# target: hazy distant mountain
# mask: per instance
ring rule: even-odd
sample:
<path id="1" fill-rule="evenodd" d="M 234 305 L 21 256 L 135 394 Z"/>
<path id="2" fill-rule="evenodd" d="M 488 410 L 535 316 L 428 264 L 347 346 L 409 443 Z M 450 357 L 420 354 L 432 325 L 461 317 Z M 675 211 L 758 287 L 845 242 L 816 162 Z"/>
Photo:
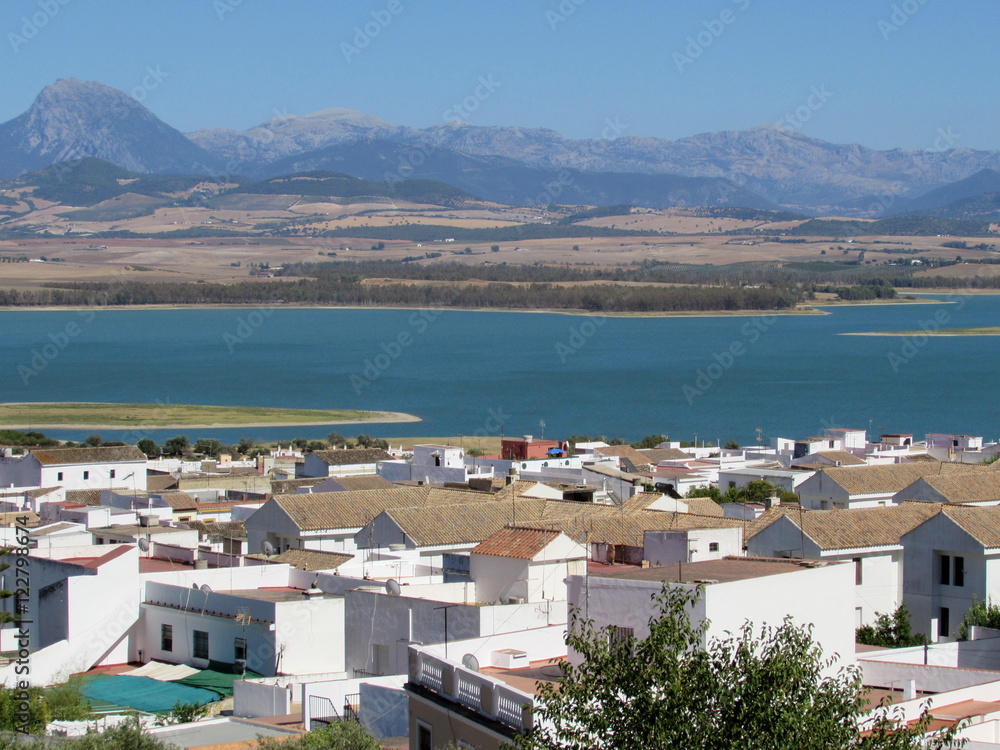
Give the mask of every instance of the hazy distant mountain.
<path id="1" fill-rule="evenodd" d="M 386 171 L 408 178 L 440 179 L 480 196 L 516 202 L 537 202 L 565 169 L 570 182 L 553 199 L 564 202 L 621 202 L 660 206 L 674 200 L 729 204 L 745 200 L 748 207 L 783 206 L 822 214 L 883 215 L 908 206 L 941 206 L 940 197 L 929 196 L 924 203 L 906 201 L 988 170 L 1000 170 L 1000 153 L 948 147 L 962 141 L 939 134 L 933 150 L 876 150 L 857 145 L 832 144 L 775 126 L 701 134 L 673 141 L 632 135 L 626 123 L 608 121 L 595 128 L 596 139 L 572 140 L 545 128 L 483 127 L 457 121 L 422 129 L 394 125 L 369 115 L 345 109 L 330 109 L 304 116 L 281 116 L 247 131 L 221 129 L 197 131 L 186 136 L 164 124 L 132 97 L 102 84 L 69 79 L 47 86 L 26 113 L 0 126 L 0 178 L 58 162 L 93 155 L 135 172 L 215 174 L 236 172 L 268 177 L 293 169 L 333 169 L 382 180 Z"/>
<path id="2" fill-rule="evenodd" d="M 397 180 L 403 178 L 418 178 L 448 183 L 484 199 L 517 205 L 558 203 L 607 205 L 628 204 L 659 208 L 670 206 L 711 206 L 726 205 L 753 208 L 775 208 L 774 204 L 748 190 L 721 178 L 690 177 L 665 174 L 590 172 L 569 168 L 548 168 L 531 166 L 505 157 L 489 156 L 471 156 L 449 148 L 408 145 L 385 140 L 346 143 L 278 160 L 260 169 L 260 174 L 269 177 L 292 173 L 325 170 L 346 173 L 372 180 Z"/>
<path id="3" fill-rule="evenodd" d="M 1000 192 L 1000 172 L 993 169 L 983 169 L 967 178 L 939 187 L 913 199 L 893 205 L 891 213 L 896 214 L 927 212 L 932 212 L 936 215 L 941 215 L 942 210 L 947 213 L 948 207 L 960 202 L 964 208 L 956 209 L 961 213 L 965 213 L 970 205 L 969 201 L 979 198 L 985 194 L 992 194 Z M 956 214 L 955 218 L 965 218 Z"/>
<path id="4" fill-rule="evenodd" d="M 96 82 L 86 82 L 73 79 L 62 79 L 43 89 L 29 109 L 17 118 L 0 125 L 0 176 L 10 177 L 59 162 L 88 157 L 97 157 L 134 172 L 158 173 L 175 172 L 210 172 L 218 159 L 196 145 L 180 132 L 166 125 L 135 99 L 115 89 Z"/>

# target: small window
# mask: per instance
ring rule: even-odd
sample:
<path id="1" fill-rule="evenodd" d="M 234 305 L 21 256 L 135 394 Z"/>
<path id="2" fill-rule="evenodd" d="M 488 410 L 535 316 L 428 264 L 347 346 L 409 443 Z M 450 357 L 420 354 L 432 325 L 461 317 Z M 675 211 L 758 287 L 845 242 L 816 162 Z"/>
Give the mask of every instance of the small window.
<path id="1" fill-rule="evenodd" d="M 434 750 L 432 728 L 428 725 L 418 721 L 417 726 L 417 750 Z"/>
<path id="2" fill-rule="evenodd" d="M 209 635 L 207 631 L 194 630 L 193 633 L 193 657 L 200 659 L 209 659 Z"/>
<path id="3" fill-rule="evenodd" d="M 84 480 L 88 480 L 89 478 L 90 472 L 85 470 L 84 472 L 83 470 L 83 478 Z"/>
<path id="4" fill-rule="evenodd" d="M 953 559 L 953 585 L 959 587 L 964 586 L 964 557 L 960 556 L 955 556 Z"/>
<path id="5" fill-rule="evenodd" d="M 113 479 L 116 478 L 116 470 L 112 468 L 109 472 L 109 477 Z"/>
<path id="6" fill-rule="evenodd" d="M 245 661 L 247 657 L 247 643 L 245 638 L 241 637 L 234 638 L 234 659 L 238 661 L 239 659 Z"/>
<path id="7" fill-rule="evenodd" d="M 57 481 L 63 481 L 64 477 L 64 473 L 60 471 L 61 472 L 57 472 Z"/>
<path id="8" fill-rule="evenodd" d="M 634 642 L 634 629 L 630 627 L 613 626 L 609 635 L 609 643 L 612 648 L 619 649 L 631 653 Z"/>
<path id="9" fill-rule="evenodd" d="M 938 629 L 938 635 L 945 637 L 949 636 L 950 626 L 950 621 L 949 623 L 950 615 L 949 608 L 945 607 L 941 607 L 939 612 Z"/>
<path id="10" fill-rule="evenodd" d="M 940 574 L 939 581 L 940 585 L 949 585 L 951 581 L 950 577 L 951 567 L 951 560 L 949 555 L 940 555 L 939 563 L 940 565 L 939 570 Z"/>
<path id="11" fill-rule="evenodd" d="M 710 542 L 709 545 L 709 551 L 712 552 L 718 552 L 719 550 L 719 543 L 717 542 Z"/>
<path id="12" fill-rule="evenodd" d="M 173 648 L 173 632 L 172 625 L 164 624 L 161 627 L 161 651 L 172 652 Z"/>
<path id="13" fill-rule="evenodd" d="M 855 567 L 855 585 L 862 585 L 863 579 L 862 558 L 853 558 L 853 562 Z"/>

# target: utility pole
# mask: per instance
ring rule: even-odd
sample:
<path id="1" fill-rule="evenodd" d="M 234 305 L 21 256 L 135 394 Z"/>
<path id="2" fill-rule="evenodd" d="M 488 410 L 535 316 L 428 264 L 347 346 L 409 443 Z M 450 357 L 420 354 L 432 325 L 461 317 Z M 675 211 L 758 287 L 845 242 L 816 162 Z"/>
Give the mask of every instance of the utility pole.
<path id="1" fill-rule="evenodd" d="M 448 609 L 459 606 L 459 604 L 449 604 L 433 608 L 435 611 L 440 610 L 444 610 L 444 636 L 445 658 L 446 660 L 448 657 Z"/>

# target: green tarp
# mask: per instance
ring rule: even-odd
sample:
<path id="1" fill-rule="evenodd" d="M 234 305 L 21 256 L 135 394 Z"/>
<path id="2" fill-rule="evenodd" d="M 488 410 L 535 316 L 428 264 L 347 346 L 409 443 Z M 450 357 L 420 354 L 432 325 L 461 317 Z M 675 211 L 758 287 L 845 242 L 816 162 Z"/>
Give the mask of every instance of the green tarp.
<path id="1" fill-rule="evenodd" d="M 202 670 L 196 674 L 176 681 L 175 684 L 210 690 L 222 697 L 231 697 L 233 693 L 233 682 L 242 679 L 255 679 L 263 676 L 251 670 L 246 670 L 245 677 L 235 665 L 221 662 L 210 661 L 208 669 Z"/>
<path id="2" fill-rule="evenodd" d="M 155 680 L 151 678 L 120 675 L 87 682 L 82 687 L 82 693 L 96 704 L 109 704 L 119 706 L 127 706 L 143 712 L 156 713 L 169 712 L 177 702 L 187 704 L 194 703 L 200 705 L 219 701 L 219 694 L 214 691 L 193 686 Z"/>

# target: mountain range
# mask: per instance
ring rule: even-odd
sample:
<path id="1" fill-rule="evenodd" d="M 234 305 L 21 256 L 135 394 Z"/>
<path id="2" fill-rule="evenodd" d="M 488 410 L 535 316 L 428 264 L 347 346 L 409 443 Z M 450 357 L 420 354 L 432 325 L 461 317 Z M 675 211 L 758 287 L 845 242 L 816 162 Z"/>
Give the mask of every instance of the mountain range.
<path id="1" fill-rule="evenodd" d="M 134 98 L 101 83 L 62 79 L 44 89 L 25 113 L 0 126 L 0 177 L 9 179 L 49 165 L 84 157 L 98 157 L 135 173 L 184 173 L 223 181 L 237 175 L 257 179 L 315 170 L 340 172 L 370 180 L 391 181 L 417 178 L 444 182 L 487 200 L 518 204 L 630 204 L 658 208 L 672 205 L 741 206 L 753 208 L 788 208 L 815 214 L 879 216 L 911 212 L 949 212 L 951 204 L 966 217 L 996 213 L 998 201 L 979 197 L 1000 192 L 1000 152 L 953 148 L 959 139 L 942 132 L 932 150 L 877 150 L 858 145 L 832 144 L 776 125 L 704 134 L 673 140 L 633 135 L 625 123 L 608 121 L 598 138 L 573 140 L 547 129 L 447 123 L 421 129 L 394 125 L 373 116 L 346 109 L 330 109 L 304 116 L 282 116 L 245 131 L 222 129 L 201 130 L 185 134 L 164 123 Z"/>

